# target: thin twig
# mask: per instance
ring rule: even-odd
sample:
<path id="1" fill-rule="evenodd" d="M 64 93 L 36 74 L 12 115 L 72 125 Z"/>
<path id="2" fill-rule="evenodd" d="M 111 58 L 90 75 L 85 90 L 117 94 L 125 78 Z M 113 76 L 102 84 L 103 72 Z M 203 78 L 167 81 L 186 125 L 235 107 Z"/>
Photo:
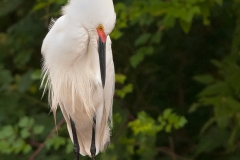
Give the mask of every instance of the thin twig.
<path id="1" fill-rule="evenodd" d="M 175 153 L 174 145 L 173 138 L 171 137 L 169 137 L 169 144 L 171 149 L 173 153 Z M 171 158 L 172 156 L 172 160 L 176 160 L 177 159 L 175 155 L 175 154 L 172 154 Z"/>
<path id="2" fill-rule="evenodd" d="M 49 108 L 48 104 L 41 101 L 40 100 L 26 94 L 19 93 L 22 97 L 23 98 L 34 103 L 44 107 L 47 108 Z"/>
<path id="3" fill-rule="evenodd" d="M 30 156 L 29 160 L 34 160 L 35 158 L 41 151 L 45 146 L 46 141 L 51 138 L 52 138 L 52 137 L 56 131 L 56 128 L 57 128 L 61 127 L 64 123 L 65 121 L 63 117 L 62 121 L 61 119 L 56 126 L 56 127 L 54 127 L 43 143 L 41 143 L 36 151 Z"/>
<path id="4" fill-rule="evenodd" d="M 172 160 L 174 158 L 178 160 L 188 160 L 188 159 L 176 154 L 176 153 L 173 152 L 170 148 L 164 147 L 160 147 L 156 149 L 158 150 L 157 151 L 161 152 L 170 156 L 171 158 L 172 156 Z"/>

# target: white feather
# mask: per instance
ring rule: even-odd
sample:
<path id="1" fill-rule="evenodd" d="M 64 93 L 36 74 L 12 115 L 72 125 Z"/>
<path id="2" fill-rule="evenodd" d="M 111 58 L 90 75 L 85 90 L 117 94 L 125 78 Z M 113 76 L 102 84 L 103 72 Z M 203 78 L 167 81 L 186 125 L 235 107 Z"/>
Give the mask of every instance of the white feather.
<path id="1" fill-rule="evenodd" d="M 56 21 L 43 41 L 42 50 L 42 54 L 44 58 L 44 63 L 42 68 L 43 74 L 42 87 L 46 81 L 44 89 L 49 88 L 49 102 L 55 118 L 57 108 L 59 105 L 67 123 L 67 127 L 72 140 L 72 133 L 69 118 L 70 115 L 75 123 L 80 149 L 80 153 L 83 155 L 91 155 L 90 151 L 93 120 L 93 117 L 96 113 L 96 154 L 104 150 L 105 146 L 110 140 L 110 129 L 108 124 L 112 124 L 112 102 L 114 91 L 114 67 L 112 58 L 111 43 L 109 36 L 107 37 L 106 48 L 106 81 L 104 90 L 102 87 L 99 64 L 98 49 L 98 37 L 96 29 L 99 24 L 102 24 L 105 28 L 105 33 L 108 35 L 112 30 L 115 23 L 115 14 L 112 2 L 111 0 L 71 0 L 68 5 L 64 8 L 64 15 L 57 20 Z"/>

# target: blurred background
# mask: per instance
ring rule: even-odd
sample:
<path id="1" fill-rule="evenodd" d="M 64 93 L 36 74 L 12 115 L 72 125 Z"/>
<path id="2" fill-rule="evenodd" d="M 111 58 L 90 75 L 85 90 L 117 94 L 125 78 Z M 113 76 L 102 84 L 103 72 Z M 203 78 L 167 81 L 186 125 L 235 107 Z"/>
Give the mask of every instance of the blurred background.
<path id="1" fill-rule="evenodd" d="M 114 125 L 112 131 L 111 143 L 105 152 L 98 155 L 97 160 L 219 160 L 240 160 L 240 45 L 240 0 L 114 0 L 117 17 L 116 27 L 111 35 L 116 74 L 116 89 L 114 98 L 113 113 Z M 66 4 L 68 0 L 0 0 L 0 159 L 31 160 L 73 160 L 73 145 L 69 138 L 64 120 L 59 109 L 57 113 L 57 119 L 58 133 L 56 133 L 54 120 L 47 101 L 47 94 L 41 100 L 43 89 L 40 88 L 42 58 L 41 53 L 41 44 L 48 31 L 48 26 L 52 17 L 56 19 L 61 15 L 61 7 Z M 82 160 L 91 159 L 85 156 Z"/>

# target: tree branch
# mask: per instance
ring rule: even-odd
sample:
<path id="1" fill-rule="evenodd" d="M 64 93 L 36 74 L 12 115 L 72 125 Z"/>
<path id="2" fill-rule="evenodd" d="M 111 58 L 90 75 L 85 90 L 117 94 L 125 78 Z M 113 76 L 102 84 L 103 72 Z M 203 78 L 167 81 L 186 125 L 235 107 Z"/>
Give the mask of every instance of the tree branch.
<path id="1" fill-rule="evenodd" d="M 64 118 L 60 120 L 56 126 L 57 127 L 54 127 L 43 143 L 41 143 L 35 152 L 30 156 L 29 160 L 34 160 L 35 158 L 41 151 L 45 146 L 45 142 L 49 139 L 52 138 L 53 134 L 57 131 L 57 129 L 63 125 L 65 121 Z"/>
<path id="2" fill-rule="evenodd" d="M 164 147 L 161 147 L 157 148 L 157 151 L 161 152 L 165 154 L 166 154 L 172 158 L 172 160 L 176 159 L 179 160 L 188 160 L 188 159 L 178 155 L 171 150 L 170 148 Z"/>

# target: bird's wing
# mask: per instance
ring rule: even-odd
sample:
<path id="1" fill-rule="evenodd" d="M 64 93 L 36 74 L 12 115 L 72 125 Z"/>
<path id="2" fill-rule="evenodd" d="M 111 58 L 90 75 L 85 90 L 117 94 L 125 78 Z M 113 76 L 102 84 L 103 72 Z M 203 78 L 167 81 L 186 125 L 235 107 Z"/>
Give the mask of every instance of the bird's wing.
<path id="1" fill-rule="evenodd" d="M 82 155 L 90 155 L 91 135 L 92 131 L 93 119 L 89 118 L 86 109 L 91 110 L 91 106 L 93 106 L 91 95 L 96 89 L 92 92 L 93 85 L 90 77 L 88 77 L 89 73 L 88 66 L 88 61 L 86 61 L 87 52 L 88 48 L 89 39 L 88 34 L 84 27 L 77 27 L 69 24 L 68 20 L 64 15 L 57 20 L 48 33 L 43 42 L 42 49 L 42 53 L 44 61 L 43 68 L 43 78 L 42 82 L 47 81 L 49 86 L 49 101 L 54 117 L 56 114 L 57 106 L 59 105 L 66 121 L 68 130 L 71 138 L 73 142 L 71 126 L 69 119 L 71 115 L 71 117 L 74 121 L 78 136 L 78 139 L 81 150 L 80 150 Z"/>
<path id="2" fill-rule="evenodd" d="M 43 58 L 43 63 L 44 61 L 42 68 L 42 77 L 41 88 L 44 88 L 43 95 L 44 95 L 48 87 L 49 87 L 49 94 L 50 92 L 50 87 L 51 87 L 49 75 L 50 69 L 49 71 L 50 67 L 46 62 L 47 58 L 46 55 L 52 54 L 51 53 L 51 47 L 54 46 L 54 37 L 55 39 L 57 38 L 56 35 L 64 29 L 63 24 L 64 24 L 64 20 L 65 16 L 63 16 L 56 20 L 52 19 L 49 25 L 49 31 L 45 38 L 44 38 L 42 46 L 41 51 Z M 50 99 L 50 94 L 49 97 Z"/>
<path id="3" fill-rule="evenodd" d="M 46 56 L 44 55 L 48 52 L 48 48 L 51 47 L 54 42 L 54 39 L 52 38 L 56 38 L 56 34 L 59 32 L 61 32 L 64 28 L 64 22 L 65 16 L 63 16 L 61 17 L 56 20 L 52 19 L 49 25 L 49 31 L 44 40 L 42 46 L 41 52 L 44 58 Z"/>
<path id="4" fill-rule="evenodd" d="M 82 27 L 71 26 L 67 20 L 65 16 L 61 16 L 55 23 L 45 38 L 42 45 L 42 54 L 44 59 L 43 70 L 43 78 L 42 82 L 44 82 L 44 78 L 49 84 L 50 88 L 50 98 L 51 106 L 53 111 L 57 109 L 57 106 L 61 100 L 60 99 L 61 94 L 68 94 L 68 84 L 72 84 L 74 79 L 72 77 L 73 75 L 78 76 L 74 73 L 79 73 L 79 68 L 82 68 L 77 64 L 83 65 L 85 64 L 80 62 L 81 56 L 85 54 L 87 49 L 87 45 L 89 40 L 87 31 Z M 71 27 L 76 27 L 72 29 Z"/>

